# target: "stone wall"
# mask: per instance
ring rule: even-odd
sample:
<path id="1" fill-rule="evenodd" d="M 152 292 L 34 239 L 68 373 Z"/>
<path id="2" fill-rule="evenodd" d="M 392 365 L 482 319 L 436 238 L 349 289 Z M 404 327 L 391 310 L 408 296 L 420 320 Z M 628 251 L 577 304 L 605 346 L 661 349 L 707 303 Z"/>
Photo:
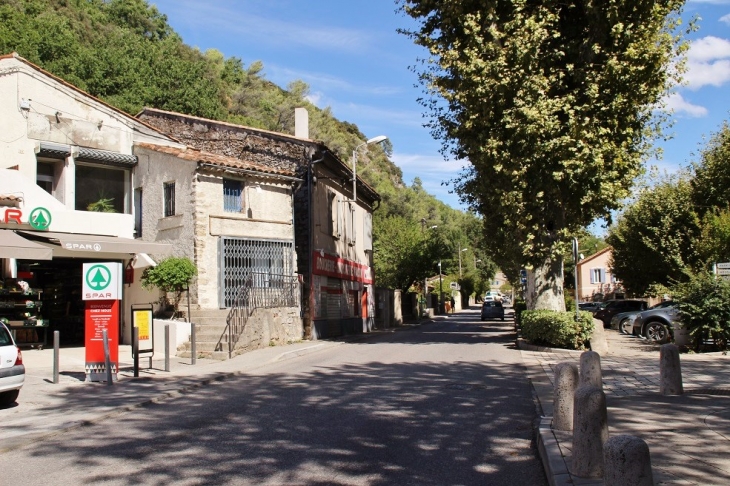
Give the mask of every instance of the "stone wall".
<path id="1" fill-rule="evenodd" d="M 263 348 L 273 345 L 281 345 L 302 340 L 304 335 L 299 309 L 291 308 L 255 309 L 252 316 L 250 316 L 245 326 L 244 331 L 234 349 L 235 354 Z"/>

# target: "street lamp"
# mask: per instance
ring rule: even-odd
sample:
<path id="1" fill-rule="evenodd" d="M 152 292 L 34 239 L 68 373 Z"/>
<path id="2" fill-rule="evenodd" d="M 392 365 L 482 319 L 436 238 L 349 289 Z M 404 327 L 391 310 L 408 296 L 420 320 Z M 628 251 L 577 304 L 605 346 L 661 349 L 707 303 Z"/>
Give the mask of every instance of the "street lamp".
<path id="1" fill-rule="evenodd" d="M 357 202 L 356 190 L 357 184 L 356 167 L 357 155 L 357 151 L 362 147 L 371 144 L 379 143 L 385 141 L 387 138 L 387 136 L 381 135 L 370 139 L 356 146 L 353 152 L 352 168 L 353 172 L 353 194 L 352 201 Z"/>
<path id="2" fill-rule="evenodd" d="M 438 264 L 439 270 L 439 286 L 440 290 L 439 295 L 439 312 L 440 314 L 444 313 L 443 300 L 442 276 L 441 267 L 441 261 L 440 259 Z"/>
<path id="3" fill-rule="evenodd" d="M 462 264 L 461 253 L 468 250 L 468 248 L 464 248 L 459 250 L 459 277 L 461 280 L 462 276 Z"/>

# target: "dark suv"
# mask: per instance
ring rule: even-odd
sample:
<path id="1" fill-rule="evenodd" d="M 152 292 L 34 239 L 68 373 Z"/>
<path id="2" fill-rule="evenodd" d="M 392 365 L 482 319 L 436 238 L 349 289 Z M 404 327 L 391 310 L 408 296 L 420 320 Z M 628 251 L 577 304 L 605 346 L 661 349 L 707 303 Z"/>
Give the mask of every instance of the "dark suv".
<path id="1" fill-rule="evenodd" d="M 595 312 L 594 317 L 602 321 L 605 329 L 610 327 L 611 319 L 615 314 L 632 311 L 642 311 L 648 308 L 648 305 L 646 301 L 640 300 L 616 299 L 618 300 L 612 300 L 606 301 L 605 307 Z"/>
<path id="2" fill-rule="evenodd" d="M 673 337 L 675 330 L 681 328 L 682 323 L 678 313 L 676 302 L 669 301 L 646 311 L 638 313 L 634 318 L 633 323 L 633 334 L 641 337 L 645 337 L 648 341 L 659 344 L 663 344 L 670 341 Z"/>

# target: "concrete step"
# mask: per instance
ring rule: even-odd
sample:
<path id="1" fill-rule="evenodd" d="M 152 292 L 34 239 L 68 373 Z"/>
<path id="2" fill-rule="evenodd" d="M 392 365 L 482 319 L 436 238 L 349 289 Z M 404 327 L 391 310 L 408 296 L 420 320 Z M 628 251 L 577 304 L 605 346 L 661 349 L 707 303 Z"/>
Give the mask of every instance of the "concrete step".
<path id="1" fill-rule="evenodd" d="M 228 315 L 230 313 L 230 309 L 210 309 L 208 310 L 191 310 L 191 314 L 193 319 L 198 318 L 212 318 L 221 317 L 225 319 Z"/>

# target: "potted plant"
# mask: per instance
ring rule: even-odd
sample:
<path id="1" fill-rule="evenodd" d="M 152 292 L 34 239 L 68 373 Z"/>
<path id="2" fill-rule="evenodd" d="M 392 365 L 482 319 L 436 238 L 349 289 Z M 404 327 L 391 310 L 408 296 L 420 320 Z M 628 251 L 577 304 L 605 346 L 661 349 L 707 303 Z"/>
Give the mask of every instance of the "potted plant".
<path id="1" fill-rule="evenodd" d="M 168 305 L 172 305 L 172 313 L 171 318 L 177 317 L 180 313 L 178 306 L 182 296 L 182 292 L 189 288 L 190 283 L 197 273 L 197 269 L 192 261 L 186 257 L 168 257 L 159 262 L 156 266 L 146 268 L 143 273 L 141 279 L 143 287 L 147 289 L 158 288 L 163 294 L 160 300 L 161 308 L 161 312 L 166 312 Z M 168 297 L 169 292 L 174 295 L 171 303 Z"/>

